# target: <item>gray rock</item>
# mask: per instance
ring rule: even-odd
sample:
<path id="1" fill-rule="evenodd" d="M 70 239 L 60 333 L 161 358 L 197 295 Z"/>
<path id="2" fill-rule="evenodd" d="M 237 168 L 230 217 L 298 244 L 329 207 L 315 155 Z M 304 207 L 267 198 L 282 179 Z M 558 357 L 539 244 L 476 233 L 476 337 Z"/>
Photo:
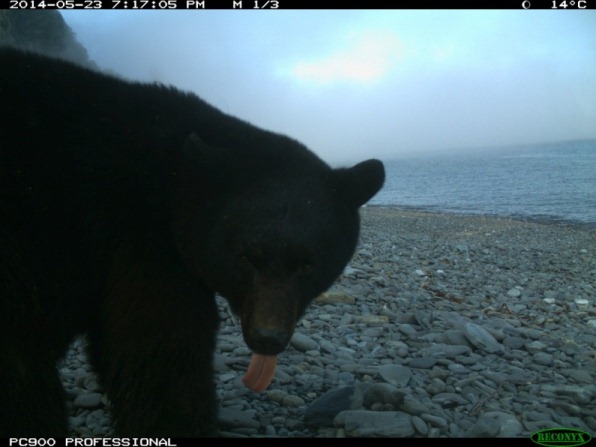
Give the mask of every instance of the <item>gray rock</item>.
<path id="1" fill-rule="evenodd" d="M 434 357 L 427 356 L 429 357 L 417 357 L 410 360 L 409 366 L 412 368 L 427 369 L 431 368 L 437 363 L 437 359 Z"/>
<path id="2" fill-rule="evenodd" d="M 505 373 L 506 372 L 496 372 L 489 370 L 485 370 L 487 371 L 481 371 L 480 374 L 485 377 L 499 385 L 506 382 L 510 380 L 510 375 Z"/>
<path id="3" fill-rule="evenodd" d="M 434 395 L 445 391 L 446 386 L 445 382 L 438 378 L 433 378 L 431 383 L 426 386 L 426 390 L 430 395 Z"/>
<path id="4" fill-rule="evenodd" d="M 225 373 L 219 375 L 219 380 L 224 383 L 227 382 L 228 382 L 236 378 L 237 376 L 236 374 L 232 373 Z"/>
<path id="5" fill-rule="evenodd" d="M 280 403 L 281 405 L 287 407 L 299 407 L 305 405 L 305 401 L 299 396 L 288 394 Z"/>
<path id="6" fill-rule="evenodd" d="M 299 332 L 295 332 L 290 341 L 290 343 L 293 347 L 299 351 L 304 352 L 318 349 L 318 344 L 311 338 Z"/>
<path id="7" fill-rule="evenodd" d="M 461 405 L 465 405 L 469 403 L 465 398 L 456 393 L 451 393 L 448 392 L 444 393 L 439 393 L 432 396 L 432 401 L 444 407 L 451 407 Z"/>
<path id="8" fill-rule="evenodd" d="M 92 392 L 98 392 L 100 393 L 104 390 L 98 382 L 94 374 L 90 374 L 85 378 L 84 383 L 84 387 L 88 390 Z"/>
<path id="9" fill-rule="evenodd" d="M 416 430 L 417 431 L 423 435 L 426 435 L 428 432 L 428 427 L 426 423 L 420 417 L 416 416 L 412 416 L 411 420 L 412 424 Z"/>
<path id="10" fill-rule="evenodd" d="M 424 413 L 420 415 L 420 417 L 429 424 L 439 428 L 444 428 L 448 426 L 448 421 L 444 418 L 439 416 L 433 415 L 426 413 Z"/>
<path id="11" fill-rule="evenodd" d="M 412 436 L 415 432 L 410 415 L 400 411 L 385 411 L 349 410 L 341 412 L 337 415 L 334 422 L 336 426 L 343 428 L 348 436 L 355 437 L 407 437 Z"/>
<path id="12" fill-rule="evenodd" d="M 433 356 L 437 358 L 454 358 L 459 355 L 467 354 L 471 352 L 471 348 L 466 345 L 457 345 L 439 344 L 435 344 L 421 350 L 421 353 L 425 356 Z"/>
<path id="13" fill-rule="evenodd" d="M 554 390 L 555 393 L 559 395 L 567 396 L 575 400 L 576 403 L 581 404 L 586 404 L 593 403 L 596 398 L 596 386 L 586 387 L 587 386 L 565 385 L 544 385 L 542 388 L 545 390 Z"/>
<path id="14" fill-rule="evenodd" d="M 415 397 L 411 395 L 405 395 L 403 403 L 399 409 L 404 411 L 412 415 L 420 415 L 424 413 L 428 413 L 431 411 L 429 407 L 421 402 Z"/>
<path id="15" fill-rule="evenodd" d="M 305 410 L 304 419 L 306 425 L 310 427 L 316 427 L 331 426 L 336 415 L 342 411 L 350 409 L 354 392 L 354 386 L 349 386 L 330 391 L 320 396 L 311 403 Z"/>
<path id="16" fill-rule="evenodd" d="M 521 337 L 511 336 L 507 336 L 503 339 L 502 344 L 506 347 L 507 347 L 511 349 L 519 349 L 523 348 L 527 340 Z"/>
<path id="17" fill-rule="evenodd" d="M 398 408 L 403 404 L 406 393 L 400 390 L 396 387 L 388 383 L 375 383 L 364 393 L 363 406 L 366 408 L 371 408 L 373 404 L 389 404 L 394 408 Z"/>
<path id="18" fill-rule="evenodd" d="M 537 352 L 532 356 L 534 361 L 535 362 L 540 365 L 549 366 L 553 365 L 554 363 L 554 359 L 552 355 L 547 353 L 541 352 Z"/>
<path id="19" fill-rule="evenodd" d="M 220 408 L 218 416 L 220 424 L 223 429 L 240 428 L 251 428 L 255 429 L 260 427 L 260 422 L 255 419 L 256 414 L 256 410 L 240 410 L 229 408 Z"/>
<path id="20" fill-rule="evenodd" d="M 81 415 L 74 417 L 70 417 L 68 418 L 69 422 L 69 425 L 73 428 L 79 427 L 86 423 L 86 418 L 82 415 Z"/>
<path id="21" fill-rule="evenodd" d="M 510 374 L 508 380 L 510 382 L 517 385 L 525 385 L 534 382 L 536 379 L 536 374 L 534 373 L 512 365 L 509 369 Z"/>
<path id="22" fill-rule="evenodd" d="M 481 417 L 467 430 L 466 435 L 467 437 L 476 438 L 491 438 L 496 437 L 499 432 L 499 428 L 494 422 L 491 418 L 485 418 Z"/>
<path id="23" fill-rule="evenodd" d="M 405 335 L 412 337 L 416 337 L 417 333 L 416 329 L 410 324 L 399 324 L 398 326 L 398 330 Z"/>
<path id="24" fill-rule="evenodd" d="M 462 345 L 466 346 L 470 345 L 469 341 L 464 334 L 463 330 L 455 329 L 452 329 L 445 331 L 444 335 L 447 344 L 456 345 Z"/>
<path id="25" fill-rule="evenodd" d="M 544 343 L 539 341 L 533 341 L 526 344 L 525 347 L 528 352 L 533 353 L 539 352 L 545 349 L 548 346 Z"/>
<path id="26" fill-rule="evenodd" d="M 449 371 L 456 373 L 466 373 L 470 370 L 461 364 L 457 363 L 450 363 L 448 366 Z"/>
<path id="27" fill-rule="evenodd" d="M 539 338 L 544 336 L 544 334 L 542 331 L 532 328 L 527 328 L 521 327 L 517 329 L 519 330 L 518 331 L 530 339 L 535 340 Z"/>
<path id="28" fill-rule="evenodd" d="M 466 323 L 463 327 L 463 332 L 466 337 L 473 345 L 482 350 L 489 353 L 500 353 L 504 352 L 504 347 L 485 329 L 473 323 Z"/>
<path id="29" fill-rule="evenodd" d="M 73 403 L 74 407 L 83 408 L 89 409 L 94 408 L 101 406 L 102 393 L 87 393 L 85 394 L 81 394 L 76 397 Z"/>
<path id="30" fill-rule="evenodd" d="M 277 403 L 285 407 L 298 407 L 304 405 L 304 401 L 301 397 L 290 394 L 283 390 L 270 390 L 266 392 L 267 399 Z"/>
<path id="31" fill-rule="evenodd" d="M 596 381 L 592 375 L 588 371 L 576 369 L 564 369 L 560 372 L 565 375 L 566 375 L 573 380 L 579 383 L 584 383 L 588 384 L 591 383 L 595 383 Z"/>
<path id="32" fill-rule="evenodd" d="M 412 373 L 410 368 L 400 365 L 383 365 L 379 366 L 378 370 L 381 377 L 389 383 L 399 388 L 405 387 L 408 383 L 411 377 Z"/>
<path id="33" fill-rule="evenodd" d="M 517 298 L 521 296 L 521 290 L 517 288 L 513 288 L 509 290 L 508 289 L 507 296 L 514 298 Z"/>
<path id="34" fill-rule="evenodd" d="M 519 436 L 523 432 L 523 427 L 515 415 L 500 411 L 490 411 L 483 414 L 471 428 L 465 433 L 470 437 L 495 437 L 510 438 Z"/>

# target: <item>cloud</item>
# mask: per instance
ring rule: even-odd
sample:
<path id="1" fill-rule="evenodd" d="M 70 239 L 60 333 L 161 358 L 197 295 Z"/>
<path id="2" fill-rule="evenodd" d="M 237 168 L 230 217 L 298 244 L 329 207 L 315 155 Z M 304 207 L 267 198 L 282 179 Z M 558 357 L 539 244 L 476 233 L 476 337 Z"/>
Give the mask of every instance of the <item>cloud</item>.
<path id="1" fill-rule="evenodd" d="M 347 47 L 326 57 L 312 60 L 306 60 L 295 63 L 289 70 L 290 76 L 300 81 L 318 84 L 326 84 L 334 82 L 370 83 L 381 80 L 395 69 L 401 56 L 401 43 L 395 34 L 390 32 L 366 31 L 368 32 L 355 33 L 347 37 Z"/>

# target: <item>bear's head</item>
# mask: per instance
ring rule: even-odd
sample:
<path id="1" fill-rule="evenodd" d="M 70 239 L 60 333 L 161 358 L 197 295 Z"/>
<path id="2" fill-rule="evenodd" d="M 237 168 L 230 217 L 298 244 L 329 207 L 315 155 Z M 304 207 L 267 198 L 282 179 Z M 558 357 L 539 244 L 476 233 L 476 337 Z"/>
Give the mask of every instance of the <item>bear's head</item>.
<path id="1" fill-rule="evenodd" d="M 240 158 L 209 147 L 193 135 L 186 141 L 186 151 L 193 154 L 180 181 L 182 185 L 189 182 L 194 185 L 181 188 L 185 212 L 177 218 L 178 247 L 185 262 L 213 292 L 219 293 L 229 301 L 231 308 L 240 318 L 245 342 L 255 354 L 245 384 L 256 390 L 265 389 L 271 378 L 261 378 L 259 369 L 264 376 L 273 374 L 276 355 L 285 349 L 293 333 L 296 324 L 310 302 L 333 284 L 353 255 L 358 239 L 360 223 L 358 209 L 380 189 L 384 181 L 384 168 L 379 160 L 368 160 L 346 169 L 332 169 L 303 147 L 289 140 L 289 148 L 282 147 L 283 158 L 273 156 L 263 159 Z"/>

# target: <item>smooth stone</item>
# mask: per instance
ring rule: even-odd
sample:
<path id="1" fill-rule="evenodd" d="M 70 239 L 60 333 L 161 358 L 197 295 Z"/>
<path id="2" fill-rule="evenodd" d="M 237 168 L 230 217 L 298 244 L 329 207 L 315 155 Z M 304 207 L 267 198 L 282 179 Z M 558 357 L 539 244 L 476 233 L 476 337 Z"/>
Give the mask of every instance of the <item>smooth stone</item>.
<path id="1" fill-rule="evenodd" d="M 545 335 L 542 331 L 536 329 L 530 328 L 519 327 L 518 330 L 519 331 L 524 335 L 529 338 L 533 340 L 535 340 Z"/>
<path id="2" fill-rule="evenodd" d="M 543 350 L 548 346 L 544 343 L 539 341 L 534 341 L 527 343 L 525 346 L 526 350 L 531 353 L 535 353 Z"/>
<path id="3" fill-rule="evenodd" d="M 455 357 L 459 355 L 463 355 L 471 353 L 471 348 L 466 345 L 457 345 L 439 344 L 435 344 L 421 350 L 424 356 L 433 356 L 437 358 L 446 358 L 450 359 Z"/>
<path id="4" fill-rule="evenodd" d="M 80 427 L 81 426 L 86 423 L 86 418 L 83 416 L 77 416 L 75 417 L 70 417 L 68 418 L 69 422 L 69 425 L 74 428 Z"/>
<path id="5" fill-rule="evenodd" d="M 355 321 L 369 326 L 383 326 L 389 324 L 389 318 L 384 315 L 362 315 L 355 317 Z"/>
<path id="6" fill-rule="evenodd" d="M 444 393 L 438 393 L 432 396 L 432 401 L 444 407 L 451 407 L 459 405 L 465 405 L 469 403 L 465 398 L 456 393 L 451 393 L 448 392 Z"/>
<path id="7" fill-rule="evenodd" d="M 405 335 L 410 336 L 416 336 L 417 332 L 415 328 L 410 324 L 399 324 L 397 327 L 398 330 Z"/>
<path id="8" fill-rule="evenodd" d="M 450 345 L 460 345 L 469 346 L 470 344 L 469 340 L 467 339 L 462 330 L 456 329 L 450 329 L 446 331 L 445 330 L 444 335 L 446 343 Z"/>
<path id="9" fill-rule="evenodd" d="M 434 357 L 429 357 L 431 356 L 427 357 L 418 357 L 411 359 L 408 365 L 409 367 L 414 368 L 423 369 L 427 369 L 431 368 L 437 363 L 437 359 Z"/>
<path id="10" fill-rule="evenodd" d="M 596 386 L 589 387 L 572 385 L 544 385 L 542 388 L 545 390 L 553 390 L 556 394 L 561 395 L 568 396 L 575 400 L 576 403 L 581 404 L 586 404 L 593 403 L 596 399 Z"/>
<path id="11" fill-rule="evenodd" d="M 329 426 L 333 424 L 334 417 L 342 411 L 351 409 L 353 395 L 354 393 L 354 386 L 347 386 L 327 392 L 316 399 L 306 408 L 304 415 L 305 425 L 311 427 Z"/>
<path id="12" fill-rule="evenodd" d="M 102 403 L 101 404 L 102 394 L 100 393 L 84 393 L 86 394 L 81 394 L 76 397 L 73 403 L 75 407 L 90 409 L 91 408 L 95 408 L 99 407 Z"/>
<path id="13" fill-rule="evenodd" d="M 448 366 L 448 370 L 455 373 L 466 373 L 470 370 L 461 364 L 455 363 L 450 363 Z"/>
<path id="14" fill-rule="evenodd" d="M 239 410 L 225 407 L 219 409 L 218 417 L 220 425 L 224 428 L 249 428 L 256 429 L 260 427 L 260 422 L 255 419 L 256 414 L 256 410 Z"/>
<path id="15" fill-rule="evenodd" d="M 386 411 L 348 410 L 342 412 L 337 415 L 334 421 L 335 425 L 344 429 L 347 435 L 354 437 L 408 437 L 414 435 L 415 431 L 409 414 L 399 411 Z"/>
<path id="16" fill-rule="evenodd" d="M 430 395 L 434 395 L 445 391 L 446 385 L 443 381 L 437 378 L 434 378 L 431 383 L 426 386 L 426 390 Z"/>
<path id="17" fill-rule="evenodd" d="M 356 268 L 350 267 L 352 266 L 347 265 L 342 273 L 342 275 L 346 276 L 353 275 L 357 275 L 364 274 L 366 273 L 362 270 Z"/>
<path id="18" fill-rule="evenodd" d="M 592 375 L 588 371 L 575 369 L 565 369 L 561 370 L 562 374 L 567 376 L 573 380 L 580 383 L 584 383 L 588 384 L 595 383 L 596 381 Z"/>
<path id="19" fill-rule="evenodd" d="M 420 417 L 416 416 L 412 416 L 411 420 L 412 424 L 417 431 L 425 436 L 428 432 L 428 427 L 426 423 Z"/>
<path id="20" fill-rule="evenodd" d="M 412 375 L 412 371 L 407 367 L 400 365 L 381 365 L 378 369 L 379 373 L 384 380 L 393 385 L 397 387 L 405 387 L 408 383 Z"/>
<path id="21" fill-rule="evenodd" d="M 523 348 L 527 340 L 521 337 L 511 336 L 507 336 L 503 339 L 502 344 L 506 347 L 507 347 L 511 349 L 519 349 Z"/>
<path id="22" fill-rule="evenodd" d="M 405 395 L 403 404 L 400 407 L 400 409 L 409 414 L 414 415 L 420 415 L 424 413 L 428 413 L 431 411 L 428 406 L 422 403 L 415 397 L 411 395 Z"/>
<path id="23" fill-rule="evenodd" d="M 495 372 L 490 370 L 486 370 L 480 372 L 481 375 L 494 382 L 499 385 L 506 382 L 510 379 L 510 375 L 507 374 L 503 372 Z"/>
<path id="24" fill-rule="evenodd" d="M 482 350 L 489 353 L 500 353 L 504 352 L 504 347 L 485 329 L 473 323 L 466 323 L 463 327 L 463 332 L 466 337 L 473 345 Z"/>
<path id="25" fill-rule="evenodd" d="M 511 438 L 519 436 L 523 432 L 523 427 L 515 415 L 500 411 L 489 411 L 480 416 L 474 425 L 469 428 L 466 433 L 468 437 L 485 438 L 499 437 L 502 438 Z"/>
<path id="26" fill-rule="evenodd" d="M 512 288 L 507 292 L 507 296 L 514 298 L 520 297 L 521 295 L 521 290 L 517 288 Z"/>
<path id="27" fill-rule="evenodd" d="M 98 383 L 96 378 L 94 375 L 90 375 L 85 378 L 84 383 L 84 387 L 88 390 L 92 392 L 97 392 L 101 393 L 103 390 L 102 386 Z"/>
<path id="28" fill-rule="evenodd" d="M 437 427 L 442 428 L 447 427 L 448 423 L 448 421 L 444 418 L 439 416 L 433 415 L 426 413 L 424 413 L 420 415 L 420 417 L 429 424 Z"/>
<path id="29" fill-rule="evenodd" d="M 541 352 L 536 352 L 532 357 L 534 361 L 535 362 L 540 365 L 549 366 L 553 365 L 554 363 L 554 359 L 552 355 L 547 353 Z"/>
<path id="30" fill-rule="evenodd" d="M 375 383 L 364 393 L 363 406 L 366 408 L 370 408 L 374 403 L 389 404 L 393 406 L 393 408 L 398 408 L 403 404 L 406 393 L 400 390 L 395 386 L 388 383 Z"/>
<path id="31" fill-rule="evenodd" d="M 323 304 L 355 304 L 355 298 L 350 295 L 346 293 L 332 291 L 328 291 L 323 293 L 317 297 L 314 301 L 314 303 Z"/>
<path id="32" fill-rule="evenodd" d="M 285 407 L 299 407 L 305 405 L 305 401 L 301 397 L 294 395 L 288 395 L 281 401 L 281 405 Z"/>
<path id="33" fill-rule="evenodd" d="M 308 336 L 298 332 L 295 332 L 290 341 L 290 344 L 297 350 L 303 352 L 314 350 L 318 350 L 318 345 L 313 339 Z"/>
<path id="34" fill-rule="evenodd" d="M 233 373 L 225 373 L 220 375 L 219 376 L 219 381 L 221 381 L 223 383 L 229 382 L 237 377 L 237 375 Z"/>
<path id="35" fill-rule="evenodd" d="M 532 372 L 526 370 L 512 365 L 509 369 L 510 374 L 508 380 L 510 382 L 517 385 L 524 385 L 535 382 L 536 378 L 536 374 Z"/>

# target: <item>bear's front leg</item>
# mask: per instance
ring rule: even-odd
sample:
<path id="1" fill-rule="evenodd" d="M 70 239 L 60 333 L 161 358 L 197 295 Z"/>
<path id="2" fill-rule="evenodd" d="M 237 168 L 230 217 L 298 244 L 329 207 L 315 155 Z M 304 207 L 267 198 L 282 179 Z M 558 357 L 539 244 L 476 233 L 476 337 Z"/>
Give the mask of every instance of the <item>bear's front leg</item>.
<path id="1" fill-rule="evenodd" d="M 31 437 L 64 437 L 68 435 L 65 396 L 56 367 L 56 361 L 51 354 L 50 345 L 45 346 L 30 333 L 22 334 L 22 339 L 11 334 L 7 336 L 0 330 L 0 438 Z"/>
<path id="2" fill-rule="evenodd" d="M 31 437 L 64 437 L 68 435 L 67 415 L 64 390 L 60 381 L 56 364 L 63 355 L 70 337 L 68 327 L 60 320 L 56 321 L 47 310 L 52 308 L 51 296 L 43 292 L 38 286 L 31 272 L 30 264 L 25 261 L 28 251 L 20 244 L 15 236 L 4 231 L 0 222 L 0 438 Z"/>
<path id="3" fill-rule="evenodd" d="M 117 436 L 136 437 L 184 437 L 213 436 L 217 434 L 217 411 L 212 363 L 218 320 L 214 294 L 174 262 L 168 262 L 163 258 L 151 263 L 151 257 L 144 256 L 139 261 L 127 266 L 126 270 L 111 275 L 108 296 L 103 304 L 97 328 L 90 332 L 90 352 L 93 363 L 112 403 Z"/>

